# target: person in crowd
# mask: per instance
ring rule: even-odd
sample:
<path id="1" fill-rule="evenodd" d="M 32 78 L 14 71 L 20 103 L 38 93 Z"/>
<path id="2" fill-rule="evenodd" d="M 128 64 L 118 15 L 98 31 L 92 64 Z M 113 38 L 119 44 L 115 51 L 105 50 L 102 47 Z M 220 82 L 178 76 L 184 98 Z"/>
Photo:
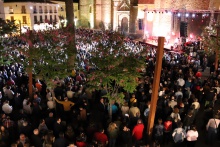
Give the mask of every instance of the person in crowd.
<path id="1" fill-rule="evenodd" d="M 164 127 L 163 122 L 161 118 L 158 119 L 158 125 L 157 123 L 154 127 L 154 138 L 155 142 L 157 142 L 161 145 L 162 145 L 164 136 Z"/>
<path id="2" fill-rule="evenodd" d="M 81 134 L 76 138 L 76 146 L 79 147 L 87 147 L 87 142 L 86 144 L 87 138 L 87 137 L 85 133 L 83 132 L 79 133 Z"/>
<path id="3" fill-rule="evenodd" d="M 33 133 L 31 137 L 31 145 L 35 147 L 43 147 L 43 141 L 39 133 L 39 130 L 38 129 L 34 129 Z"/>
<path id="4" fill-rule="evenodd" d="M 5 101 L 4 101 L 2 106 L 2 110 L 5 114 L 10 115 L 12 112 L 13 108 L 14 107 L 10 105 L 8 100 L 7 100 Z"/>
<path id="5" fill-rule="evenodd" d="M 177 125 L 177 128 L 175 129 L 174 130 L 172 134 L 172 135 L 174 142 L 174 146 L 177 147 L 183 147 L 184 145 L 184 140 L 186 137 L 186 133 L 184 129 L 181 127 L 183 126 L 182 122 L 179 121 Z"/>
<path id="6" fill-rule="evenodd" d="M 173 109 L 175 108 L 173 107 L 177 105 L 177 101 L 176 101 L 174 96 L 172 96 L 171 99 L 170 103 L 169 101 L 169 106 Z"/>
<path id="7" fill-rule="evenodd" d="M 183 125 L 185 130 L 186 131 L 190 130 L 190 125 L 191 127 L 194 121 L 193 112 L 191 111 L 190 110 L 186 116 L 183 121 Z"/>
<path id="8" fill-rule="evenodd" d="M 42 136 L 43 136 L 43 135 L 48 133 L 48 128 L 46 124 L 44 119 L 42 119 L 41 118 L 40 123 L 38 127 L 38 130 Z"/>
<path id="9" fill-rule="evenodd" d="M 190 130 L 187 131 L 186 137 L 187 143 L 187 147 L 195 147 L 197 140 L 199 135 L 195 125 L 192 125 L 190 129 Z"/>
<path id="10" fill-rule="evenodd" d="M 61 123 L 62 121 L 60 117 L 57 117 L 56 121 L 53 126 L 53 132 L 56 138 L 58 138 L 60 133 L 63 132 L 64 132 L 64 125 Z"/>
<path id="11" fill-rule="evenodd" d="M 102 147 L 106 147 L 108 145 L 109 141 L 108 137 L 107 136 L 104 132 L 104 129 L 102 128 L 100 128 L 98 132 L 95 132 L 93 138 L 95 139 L 93 140 L 97 142 L 98 145 L 99 143 Z"/>
<path id="12" fill-rule="evenodd" d="M 167 144 L 171 141 L 171 135 L 173 130 L 172 126 L 173 122 L 172 123 L 172 119 L 170 116 L 168 117 L 167 118 L 164 122 L 164 143 Z"/>
<path id="13" fill-rule="evenodd" d="M 26 136 L 24 134 L 20 134 L 19 137 L 19 139 L 17 141 L 17 146 L 23 147 L 24 146 L 30 146 L 30 139 Z"/>
<path id="14" fill-rule="evenodd" d="M 61 132 L 59 133 L 59 137 L 55 139 L 54 144 L 53 142 L 53 147 L 67 147 L 68 145 L 68 141 L 65 139 L 64 134 L 65 133 Z"/>
<path id="15" fill-rule="evenodd" d="M 53 112 L 49 112 L 48 117 L 45 118 L 45 123 L 48 128 L 48 130 L 52 130 L 51 131 L 53 130 L 53 126 L 56 121 L 56 119 L 54 117 L 54 113 Z"/>
<path id="16" fill-rule="evenodd" d="M 32 102 L 31 104 L 30 98 L 26 97 L 23 101 L 23 107 L 24 113 L 26 113 L 28 115 L 32 114 L 32 106 L 31 108 Z"/>
<path id="17" fill-rule="evenodd" d="M 55 138 L 52 131 L 49 131 L 48 134 L 47 134 L 44 136 L 43 137 L 44 139 L 43 146 L 48 147 L 52 147 L 54 143 L 55 139 Z"/>
<path id="18" fill-rule="evenodd" d="M 209 146 L 210 145 L 213 145 L 216 140 L 217 136 L 217 130 L 219 129 L 217 129 L 220 123 L 220 120 L 218 115 L 214 115 L 214 117 L 210 119 L 209 120 L 206 126 L 206 130 L 208 131 L 207 137 Z"/>
<path id="19" fill-rule="evenodd" d="M 118 137 L 119 129 L 118 131 L 118 126 L 115 124 L 117 123 L 111 122 L 108 127 L 107 132 L 107 133 L 109 140 L 109 147 L 115 147 L 116 145 L 116 141 Z"/>
<path id="20" fill-rule="evenodd" d="M 10 146 L 9 133 L 7 129 L 6 130 L 5 126 L 1 125 L 0 128 L 0 141 L 2 144 L 3 145 L 4 144 L 6 146 Z"/>
<path id="21" fill-rule="evenodd" d="M 64 101 L 61 101 L 57 99 L 56 98 L 55 96 L 54 99 L 57 103 L 64 105 L 63 106 L 64 111 L 68 112 L 69 111 L 70 111 L 72 106 L 74 106 L 74 103 L 70 101 L 69 101 L 67 97 L 64 98 Z"/>
<path id="22" fill-rule="evenodd" d="M 131 130 L 129 129 L 127 124 L 125 123 L 126 124 L 122 124 L 122 126 L 121 130 L 119 134 L 119 138 L 120 140 L 119 145 L 123 147 L 132 147 L 132 137 Z"/>
<path id="23" fill-rule="evenodd" d="M 141 119 L 139 119 L 138 118 L 137 123 L 134 127 L 132 131 L 133 142 L 135 146 L 139 146 L 141 143 L 141 141 L 143 138 L 144 125 Z"/>
<path id="24" fill-rule="evenodd" d="M 47 102 L 47 106 L 49 110 L 50 111 L 54 111 L 54 110 L 56 106 L 56 104 L 54 100 L 53 101 L 53 97 L 49 97 Z"/>

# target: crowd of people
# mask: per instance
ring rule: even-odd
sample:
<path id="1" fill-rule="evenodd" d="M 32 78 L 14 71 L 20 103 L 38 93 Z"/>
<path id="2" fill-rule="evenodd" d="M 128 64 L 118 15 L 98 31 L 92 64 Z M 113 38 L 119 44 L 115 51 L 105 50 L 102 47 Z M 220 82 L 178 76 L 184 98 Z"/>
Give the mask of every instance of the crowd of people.
<path id="1" fill-rule="evenodd" d="M 146 69 L 142 71 L 143 77 L 139 78 L 139 84 L 134 93 L 128 93 L 124 92 L 125 96 L 123 104 L 115 102 L 112 106 L 112 119 L 109 119 L 109 104 L 107 99 L 103 97 L 106 92 L 103 90 L 90 92 L 86 84 L 87 76 L 88 72 L 92 69 L 96 69 L 95 65 L 89 62 L 91 55 L 89 51 L 94 44 L 84 44 L 81 39 L 76 40 L 76 45 L 78 50 L 77 57 L 80 63 L 78 65 L 85 70 L 73 70 L 68 77 L 62 79 L 56 76 L 53 81 L 54 89 L 48 88 L 45 82 L 38 79 L 34 79 L 33 84 L 34 91 L 31 99 L 28 94 L 28 76 L 25 72 L 22 64 L 18 63 L 12 63 L 8 65 L 1 66 L 0 71 L 0 94 L 1 106 L 0 129 L 0 146 L 23 146 L 46 147 L 94 147 L 103 147 L 107 146 L 112 147 L 122 147 L 143 146 L 148 144 L 146 132 L 148 118 L 149 114 L 155 63 L 156 63 L 156 48 L 148 45 L 139 44 L 127 38 L 124 42 L 130 48 L 137 53 L 141 50 L 146 49 Z M 164 145 L 172 143 L 175 146 L 181 146 L 194 147 L 199 136 L 196 125 L 198 113 L 202 107 L 204 110 L 204 124 L 203 129 L 207 129 L 207 144 L 214 145 L 219 135 L 217 129 L 220 122 L 219 118 L 220 112 L 220 98 L 219 87 L 220 77 L 218 72 L 214 72 L 210 77 L 205 80 L 201 78 L 200 67 L 206 64 L 207 60 L 206 55 L 202 58 L 197 56 L 193 59 L 188 55 L 165 51 L 163 60 L 160 83 L 160 89 L 158 93 L 158 100 L 153 133 L 154 146 Z M 79 38 L 91 38 L 99 33 L 106 34 L 102 31 L 96 32 L 84 29 L 76 29 L 76 36 Z M 13 41 L 3 43 L 6 48 L 16 43 L 21 44 L 15 37 Z"/>

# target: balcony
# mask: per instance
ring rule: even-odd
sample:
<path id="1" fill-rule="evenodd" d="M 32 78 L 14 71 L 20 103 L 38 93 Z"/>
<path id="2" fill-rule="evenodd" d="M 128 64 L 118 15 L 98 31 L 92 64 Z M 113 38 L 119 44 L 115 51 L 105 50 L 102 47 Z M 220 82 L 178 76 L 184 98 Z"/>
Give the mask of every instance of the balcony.
<path id="1" fill-rule="evenodd" d="M 57 10 L 55 10 L 54 13 L 57 13 Z"/>
<path id="2" fill-rule="evenodd" d="M 48 10 L 45 10 L 44 13 L 48 13 Z"/>
<path id="3" fill-rule="evenodd" d="M 21 12 L 22 14 L 26 14 L 26 9 L 22 9 Z"/>
<path id="4" fill-rule="evenodd" d="M 9 9 L 9 14 L 14 14 L 14 12 L 12 8 Z"/>
<path id="5" fill-rule="evenodd" d="M 39 10 L 39 13 L 43 13 L 43 10 Z"/>
<path id="6" fill-rule="evenodd" d="M 53 13 L 52 9 L 51 11 L 50 9 L 49 13 Z"/>
<path id="7" fill-rule="evenodd" d="M 32 13 L 35 13 L 36 15 L 37 11 L 36 9 L 32 11 L 34 12 Z"/>

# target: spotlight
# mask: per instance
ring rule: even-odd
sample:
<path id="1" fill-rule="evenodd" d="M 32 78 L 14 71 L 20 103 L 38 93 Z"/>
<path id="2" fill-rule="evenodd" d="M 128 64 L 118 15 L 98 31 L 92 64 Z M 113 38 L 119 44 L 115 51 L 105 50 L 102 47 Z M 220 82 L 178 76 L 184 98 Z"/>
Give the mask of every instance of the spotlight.
<path id="1" fill-rule="evenodd" d="M 193 19 L 195 16 L 195 14 L 192 14 Z"/>
<path id="2" fill-rule="evenodd" d="M 179 17 L 182 15 L 179 13 L 176 15 Z"/>
<path id="3" fill-rule="evenodd" d="M 186 17 L 190 16 L 188 15 L 190 14 L 186 13 Z"/>

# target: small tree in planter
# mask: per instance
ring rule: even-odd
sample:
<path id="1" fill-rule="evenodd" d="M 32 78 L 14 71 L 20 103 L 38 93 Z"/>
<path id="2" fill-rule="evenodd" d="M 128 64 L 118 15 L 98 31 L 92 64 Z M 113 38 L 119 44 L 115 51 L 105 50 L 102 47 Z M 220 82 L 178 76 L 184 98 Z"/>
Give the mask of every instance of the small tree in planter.
<path id="1" fill-rule="evenodd" d="M 120 34 L 116 32 L 106 31 L 103 33 L 97 33 L 92 40 L 92 41 L 96 42 L 96 46 L 91 52 L 91 58 L 90 62 L 95 65 L 97 69 L 92 71 L 88 76 L 88 84 L 91 90 L 105 90 L 107 94 L 103 96 L 109 99 L 109 105 L 110 119 L 111 117 L 111 108 L 112 102 L 116 102 L 121 103 L 124 99 L 124 95 L 123 91 L 127 92 L 132 93 L 134 92 L 138 84 L 138 80 L 137 78 L 141 77 L 141 73 L 137 70 L 144 66 L 143 58 L 140 58 L 140 56 L 145 49 L 142 48 L 140 52 L 137 52 L 138 46 L 136 45 L 129 48 L 125 43 L 125 38 Z"/>

